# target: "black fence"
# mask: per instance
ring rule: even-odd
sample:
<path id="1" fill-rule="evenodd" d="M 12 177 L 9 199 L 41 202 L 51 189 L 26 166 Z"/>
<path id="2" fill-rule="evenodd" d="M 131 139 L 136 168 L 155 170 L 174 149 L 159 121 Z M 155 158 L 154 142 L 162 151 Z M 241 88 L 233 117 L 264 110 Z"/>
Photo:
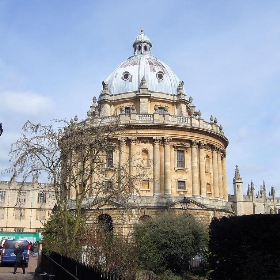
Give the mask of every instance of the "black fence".
<path id="1" fill-rule="evenodd" d="M 198 256 L 193 257 L 189 262 L 189 271 L 201 271 L 205 269 L 206 267 L 206 263 L 205 259 L 201 256 L 198 255 Z"/>
<path id="2" fill-rule="evenodd" d="M 55 280 L 86 280 L 90 279 L 99 280 L 125 280 L 115 276 L 109 273 L 103 272 L 96 268 L 80 263 L 74 259 L 68 258 L 57 253 L 53 252 L 47 254 L 43 252 L 42 253 L 40 269 L 40 274 L 46 273 L 46 275 L 40 275 L 39 279 L 42 280 L 52 279 Z M 55 275 L 50 277 L 49 275 Z"/>

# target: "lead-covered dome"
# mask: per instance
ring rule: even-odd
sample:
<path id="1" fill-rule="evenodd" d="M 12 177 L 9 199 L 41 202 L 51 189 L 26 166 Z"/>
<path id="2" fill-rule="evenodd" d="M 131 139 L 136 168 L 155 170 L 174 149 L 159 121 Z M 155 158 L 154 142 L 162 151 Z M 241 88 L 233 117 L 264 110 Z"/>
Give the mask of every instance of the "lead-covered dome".
<path id="1" fill-rule="evenodd" d="M 151 54 L 151 50 L 152 44 L 149 38 L 144 34 L 144 30 L 142 29 L 140 34 L 136 38 L 133 44 L 134 51 L 134 55 L 130 57 L 125 61 L 119 65 L 105 81 L 108 86 L 108 90 L 110 94 L 117 94 L 138 91 L 143 77 L 146 79 L 146 84 L 150 92 L 160 92 L 170 94 L 177 94 L 178 86 L 180 81 L 168 65 L 161 61 Z"/>

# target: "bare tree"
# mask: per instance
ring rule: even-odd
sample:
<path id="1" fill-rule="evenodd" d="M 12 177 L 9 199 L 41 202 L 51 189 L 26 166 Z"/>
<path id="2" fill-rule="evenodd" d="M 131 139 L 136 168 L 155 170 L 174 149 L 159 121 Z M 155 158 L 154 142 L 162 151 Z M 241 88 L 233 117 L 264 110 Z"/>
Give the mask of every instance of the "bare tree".
<path id="1" fill-rule="evenodd" d="M 136 191 L 138 183 L 144 175 L 145 169 L 141 167 L 141 159 L 133 161 L 135 171 L 132 176 L 128 170 L 132 162 L 124 161 L 121 166 L 118 161 L 114 161 L 112 156 L 117 152 L 119 156 L 123 152 L 119 148 L 119 139 L 122 134 L 123 127 L 119 123 L 119 118 L 110 118 L 110 122 L 101 119 L 92 123 L 72 121 L 68 123 L 63 120 L 50 125 L 34 124 L 28 121 L 23 127 L 23 134 L 13 145 L 10 153 L 13 164 L 9 170 L 15 176 L 21 175 L 23 183 L 31 176 L 46 175 L 51 187 L 55 189 L 56 209 L 59 214 L 54 217 L 59 223 L 60 231 L 56 233 L 61 235 L 58 244 L 58 250 L 68 256 L 73 255 L 79 242 L 79 237 L 87 219 L 87 209 L 97 209 L 109 202 L 116 202 L 124 207 L 129 206 L 128 202 Z"/>

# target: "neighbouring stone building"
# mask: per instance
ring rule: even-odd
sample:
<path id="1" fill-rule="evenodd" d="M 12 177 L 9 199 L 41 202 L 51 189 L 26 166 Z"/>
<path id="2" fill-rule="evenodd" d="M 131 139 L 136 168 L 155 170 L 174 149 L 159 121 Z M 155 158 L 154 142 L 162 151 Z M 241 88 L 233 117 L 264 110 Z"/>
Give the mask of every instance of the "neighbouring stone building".
<path id="1" fill-rule="evenodd" d="M 226 167 L 226 151 L 228 144 L 228 140 L 224 134 L 222 126 L 218 124 L 217 119 L 211 116 L 207 122 L 194 104 L 192 97 L 187 95 L 184 88 L 184 84 L 165 63 L 156 58 L 151 52 L 152 44 L 142 29 L 133 44 L 133 55 L 119 65 L 108 78 L 102 82 L 102 89 L 98 99 L 95 97 L 85 120 L 78 122 L 77 117 L 73 121 L 75 125 L 87 128 L 100 124 L 100 118 L 106 124 L 114 118 L 118 119 L 123 128 L 121 137 L 112 140 L 117 148 L 108 156 L 107 167 L 121 166 L 126 162 L 132 163 L 137 155 L 147 171 L 147 177 L 142 179 L 139 189 L 139 195 L 134 196 L 132 207 L 126 208 L 114 201 L 110 201 L 98 209 L 94 208 L 86 210 L 92 215 L 88 222 L 93 224 L 103 219 L 110 224 L 109 228 L 123 234 L 128 234 L 132 228 L 134 224 L 147 217 L 153 217 L 162 211 L 171 210 L 178 212 L 187 211 L 209 224 L 213 217 L 218 217 L 232 215 L 278 213 L 280 208 L 279 199 L 275 197 L 275 191 L 273 187 L 267 197 L 264 184 L 257 195 L 251 182 L 247 195 L 243 195 L 243 183 L 237 167 L 235 171 L 234 183 L 234 195 L 228 195 Z M 41 220 L 47 220 L 55 203 L 53 194 L 48 185 L 40 184 L 35 180 L 27 184 L 0 182 L 0 230 L 13 231 L 37 231 L 42 227 Z M 131 175 L 136 172 L 132 164 L 128 164 L 128 170 Z M 24 195 L 18 195 L 19 190 Z"/>
<path id="2" fill-rule="evenodd" d="M 236 215 L 264 214 L 280 214 L 280 198 L 276 196 L 275 188 L 272 186 L 269 192 L 267 192 L 265 182 L 261 184 L 259 191 L 256 191 L 253 181 L 248 185 L 246 194 L 244 194 L 243 183 L 239 170 L 238 166 L 236 166 L 235 173 L 233 180 L 233 185 L 234 193 L 233 195 L 229 195 L 228 199 L 229 203 L 234 211 Z"/>
<path id="3" fill-rule="evenodd" d="M 43 227 L 43 223 L 48 219 L 55 204 L 55 197 L 51 185 L 39 183 L 36 177 L 32 182 L 28 182 L 23 184 L 14 180 L 10 182 L 6 181 L 0 181 L 0 232 L 40 232 Z"/>

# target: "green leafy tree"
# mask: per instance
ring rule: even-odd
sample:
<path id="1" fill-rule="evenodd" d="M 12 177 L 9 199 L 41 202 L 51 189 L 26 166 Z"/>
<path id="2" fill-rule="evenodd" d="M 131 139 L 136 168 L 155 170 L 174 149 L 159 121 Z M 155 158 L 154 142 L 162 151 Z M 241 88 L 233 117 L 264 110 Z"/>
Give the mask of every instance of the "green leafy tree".
<path id="1" fill-rule="evenodd" d="M 188 261 L 193 257 L 202 252 L 207 246 L 208 237 L 206 228 L 191 215 L 186 213 L 176 215 L 171 212 L 167 212 L 153 218 L 145 220 L 144 222 L 135 226 L 134 235 L 135 241 L 139 250 L 140 258 L 143 268 L 150 270 L 156 273 L 161 273 L 166 270 L 170 269 L 171 271 L 179 273 L 188 270 Z"/>

